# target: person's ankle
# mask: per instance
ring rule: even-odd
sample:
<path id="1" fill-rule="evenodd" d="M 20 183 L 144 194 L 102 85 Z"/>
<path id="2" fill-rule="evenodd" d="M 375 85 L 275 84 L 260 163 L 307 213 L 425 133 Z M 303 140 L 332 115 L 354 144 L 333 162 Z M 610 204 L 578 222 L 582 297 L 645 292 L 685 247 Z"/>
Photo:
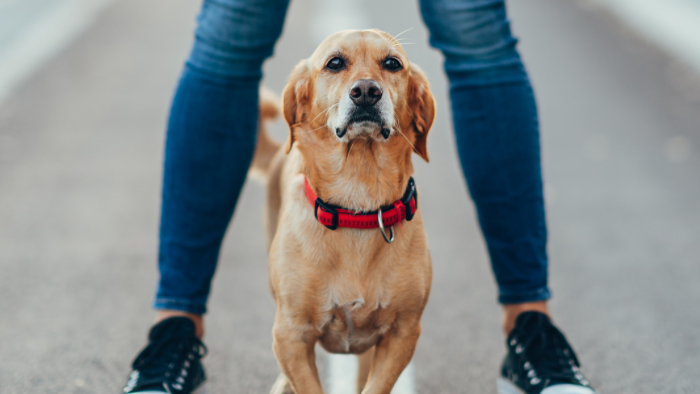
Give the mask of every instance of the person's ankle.
<path id="1" fill-rule="evenodd" d="M 549 316 L 547 301 L 539 301 L 535 302 L 529 302 L 517 304 L 508 304 L 504 305 L 503 314 L 502 327 L 506 336 L 513 330 L 517 318 L 521 313 L 529 311 L 534 311 L 543 313 Z"/>
<path id="2" fill-rule="evenodd" d="M 155 324 L 172 317 L 186 317 L 190 319 L 194 322 L 195 326 L 195 333 L 198 338 L 202 339 L 204 334 L 204 329 L 203 316 L 182 311 L 174 310 L 167 310 L 158 310 L 156 314 L 155 320 Z"/>

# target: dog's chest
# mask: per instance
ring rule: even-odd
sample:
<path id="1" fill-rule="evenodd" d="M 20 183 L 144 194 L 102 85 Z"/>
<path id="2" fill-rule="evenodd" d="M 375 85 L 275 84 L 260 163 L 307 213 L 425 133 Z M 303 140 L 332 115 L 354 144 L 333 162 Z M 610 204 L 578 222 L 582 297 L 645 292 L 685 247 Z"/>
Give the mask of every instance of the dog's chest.
<path id="1" fill-rule="evenodd" d="M 352 281 L 345 281 L 335 286 L 331 285 L 327 289 L 328 302 L 320 312 L 321 334 L 319 341 L 326 350 L 336 353 L 361 353 L 368 349 L 376 343 L 381 335 L 387 331 L 395 320 L 396 312 L 390 304 L 391 295 L 385 287 L 380 284 L 376 286 L 359 286 L 353 285 Z"/>

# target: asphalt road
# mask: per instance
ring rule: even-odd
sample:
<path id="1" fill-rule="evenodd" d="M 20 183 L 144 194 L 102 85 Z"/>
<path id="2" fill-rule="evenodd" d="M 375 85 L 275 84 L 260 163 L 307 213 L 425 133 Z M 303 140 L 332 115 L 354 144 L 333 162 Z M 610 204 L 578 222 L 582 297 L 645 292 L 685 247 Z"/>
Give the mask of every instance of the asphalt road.
<path id="1" fill-rule="evenodd" d="M 48 63 L 0 106 L 0 393 L 117 393 L 123 384 L 132 359 L 143 344 L 152 318 L 150 303 L 157 275 L 156 258 L 160 179 L 165 121 L 173 89 L 190 43 L 197 2 L 122 0 L 105 9 L 92 27 Z M 672 57 L 635 36 L 603 11 L 582 1 L 531 0 L 510 3 L 512 17 L 540 104 L 550 237 L 552 308 L 556 320 L 577 348 L 586 374 L 603 393 L 698 393 L 695 372 L 700 361 L 700 264 L 700 181 L 700 80 Z M 423 192 L 421 205 L 431 244 L 435 276 L 414 365 L 418 393 L 495 393 L 494 379 L 504 350 L 494 283 L 455 154 L 440 54 L 430 48 L 414 2 L 361 0 L 350 11 L 325 0 L 295 0 L 274 59 L 266 63 L 265 85 L 279 92 L 295 62 L 309 55 L 326 33 L 344 27 L 377 27 L 395 34 L 410 28 L 408 55 L 428 72 L 440 110 L 429 141 L 432 163 L 417 163 L 417 180 Z M 262 215 L 263 188 L 251 182 L 246 185 L 227 238 L 213 289 L 205 339 L 211 353 L 205 360 L 210 378 L 210 393 L 267 393 L 278 371 L 270 346 L 274 307 L 267 285 Z M 281 137 L 285 127 L 278 122 L 274 132 Z"/>

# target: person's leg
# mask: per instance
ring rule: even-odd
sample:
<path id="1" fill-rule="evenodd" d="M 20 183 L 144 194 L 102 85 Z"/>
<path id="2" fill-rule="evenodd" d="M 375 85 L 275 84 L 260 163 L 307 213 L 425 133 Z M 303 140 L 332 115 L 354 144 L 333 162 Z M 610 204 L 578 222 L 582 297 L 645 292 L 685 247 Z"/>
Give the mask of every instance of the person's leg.
<path id="1" fill-rule="evenodd" d="M 449 79 L 453 121 L 459 156 L 471 196 L 474 202 L 499 289 L 499 302 L 504 304 L 504 330 L 511 331 L 517 314 L 526 310 L 538 310 L 546 313 L 545 301 L 550 297 L 547 282 L 546 228 L 541 176 L 539 135 L 536 103 L 527 73 L 516 49 L 517 40 L 512 36 L 503 1 L 467 0 L 421 0 L 421 7 L 425 21 L 429 28 L 431 45 L 441 50 L 445 57 L 445 69 Z"/>
<path id="2" fill-rule="evenodd" d="M 194 45 L 181 76 L 172 104 L 166 136 L 159 252 L 160 279 L 154 305 L 157 310 L 156 323 L 149 332 L 149 343 L 135 359 L 124 393 L 172 393 L 192 394 L 200 389 L 206 378 L 200 359 L 206 354 L 206 348 L 199 338 L 203 335 L 202 315 L 206 310 L 206 304 L 222 241 L 248 170 L 255 149 L 258 115 L 258 91 L 263 61 L 271 55 L 276 41 L 281 33 L 288 0 L 205 0 L 199 16 Z"/>
<path id="3" fill-rule="evenodd" d="M 498 393 L 594 394 L 588 382 L 580 372 L 578 359 L 564 336 L 549 320 L 546 301 L 550 296 L 547 284 L 546 224 L 542 187 L 539 135 L 536 104 L 527 74 L 516 49 L 517 40 L 512 36 L 503 0 L 421 0 L 421 9 L 431 34 L 431 44 L 445 54 L 445 67 L 450 83 L 450 93 L 458 153 L 488 249 L 499 290 L 499 300 L 504 306 L 503 328 L 507 335 L 507 354 L 502 365 L 498 386 Z"/>
<path id="4" fill-rule="evenodd" d="M 262 62 L 271 55 L 276 41 L 281 33 L 288 0 L 205 0 L 199 16 L 194 45 L 179 82 L 170 113 L 165 149 L 159 255 L 160 279 L 154 305 L 159 311 L 157 320 L 176 315 L 185 315 L 198 322 L 197 333 L 202 334 L 201 316 L 206 310 L 206 304 L 222 241 L 251 161 L 256 140 L 258 113 L 258 93 Z"/>

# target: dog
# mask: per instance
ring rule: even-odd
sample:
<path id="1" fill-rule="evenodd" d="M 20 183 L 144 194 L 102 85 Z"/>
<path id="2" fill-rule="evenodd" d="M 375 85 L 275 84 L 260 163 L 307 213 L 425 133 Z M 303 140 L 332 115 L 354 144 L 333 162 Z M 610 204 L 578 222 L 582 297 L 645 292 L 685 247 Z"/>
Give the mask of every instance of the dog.
<path id="1" fill-rule="evenodd" d="M 329 352 L 358 354 L 360 361 L 358 387 L 363 394 L 389 394 L 398 377 L 412 358 L 421 330 L 421 316 L 430 294 L 432 265 L 413 178 L 412 152 L 428 162 L 427 138 L 435 117 L 435 102 L 423 71 L 409 60 L 398 40 L 380 30 L 341 31 L 325 39 L 311 56 L 296 66 L 282 95 L 282 113 L 289 127 L 288 139 L 284 147 L 265 134 L 264 123 L 279 112 L 270 92 L 261 92 L 261 124 L 252 172 L 267 180 L 267 197 L 265 219 L 269 253 L 269 282 L 277 307 L 273 332 L 273 350 L 282 372 L 270 393 L 323 394 L 315 360 L 315 344 L 319 343 Z"/>

